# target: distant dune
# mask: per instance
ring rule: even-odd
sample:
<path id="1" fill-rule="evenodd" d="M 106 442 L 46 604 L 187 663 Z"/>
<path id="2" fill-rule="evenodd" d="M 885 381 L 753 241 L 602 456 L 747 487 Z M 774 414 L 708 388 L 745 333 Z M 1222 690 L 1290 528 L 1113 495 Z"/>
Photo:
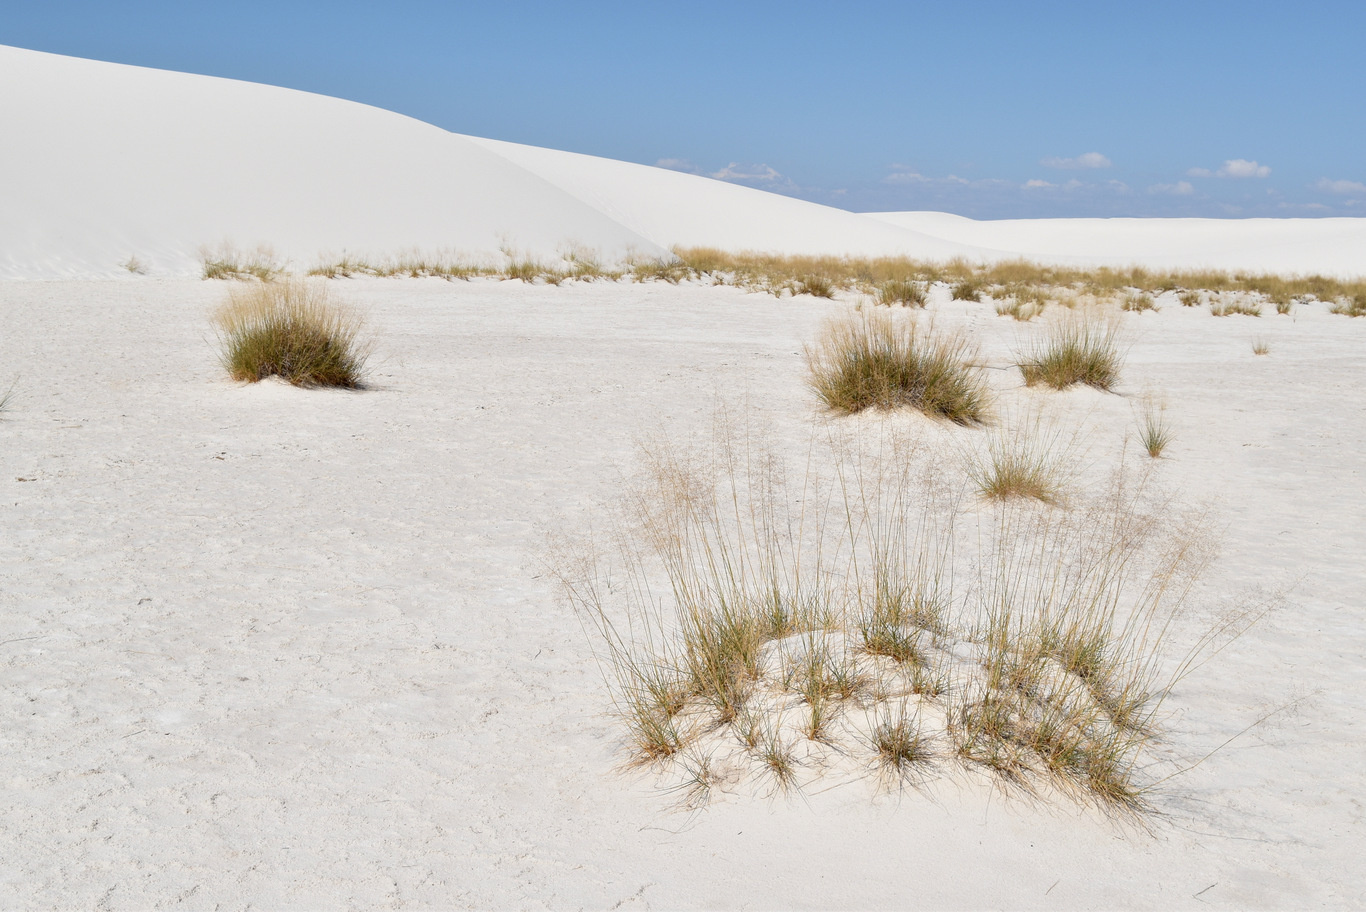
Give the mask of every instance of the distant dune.
<path id="1" fill-rule="evenodd" d="M 343 254 L 382 257 L 416 249 L 499 263 L 504 249 L 547 260 L 575 247 L 591 249 L 608 262 L 629 256 L 664 257 L 676 245 L 800 254 L 837 254 L 990 260 L 1019 256 L 1086 264 L 1105 263 L 1356 274 L 1366 273 L 1366 219 L 1284 220 L 1056 220 L 979 222 L 940 213 L 859 214 L 666 169 L 455 134 L 408 117 L 349 101 L 275 87 L 0 47 L 0 114 L 7 136 L 0 148 L 0 278 L 79 278 L 125 275 L 120 265 L 134 256 L 158 275 L 196 275 L 201 247 L 228 241 L 245 248 L 268 243 L 297 270 Z"/>

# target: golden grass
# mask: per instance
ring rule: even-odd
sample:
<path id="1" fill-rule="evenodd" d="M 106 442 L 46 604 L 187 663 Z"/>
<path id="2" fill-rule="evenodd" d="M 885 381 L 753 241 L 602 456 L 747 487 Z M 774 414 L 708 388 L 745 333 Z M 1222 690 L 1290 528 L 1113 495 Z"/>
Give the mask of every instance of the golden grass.
<path id="1" fill-rule="evenodd" d="M 363 322 L 355 311 L 329 301 L 326 286 L 304 280 L 284 280 L 233 290 L 214 316 L 224 366 L 235 380 L 253 382 L 276 375 L 297 386 L 361 387 L 364 366 L 369 353 L 369 344 L 362 339 Z"/>
<path id="2" fill-rule="evenodd" d="M 963 336 L 939 334 L 911 318 L 881 310 L 852 311 L 828 321 L 818 342 L 806 348 L 810 386 L 829 408 L 849 414 L 870 408 L 887 409 L 908 406 L 964 425 L 981 422 L 989 406 L 989 393 L 979 370 L 972 365 L 972 350 Z"/>
<path id="3" fill-rule="evenodd" d="M 1225 317 L 1235 315 L 1241 315 L 1257 317 L 1262 316 L 1262 306 L 1258 301 L 1239 297 L 1233 297 L 1228 299 L 1221 299 L 1211 303 L 1211 315 L 1218 317 Z"/>
<path id="4" fill-rule="evenodd" d="M 1137 312 L 1154 311 L 1158 309 L 1152 295 L 1146 292 L 1140 292 L 1126 295 L 1121 305 L 1121 309 L 1128 312 Z"/>
<path id="5" fill-rule="evenodd" d="M 1030 498 L 1051 505 L 1061 504 L 1073 472 L 1074 453 L 1078 442 L 1077 435 L 1067 438 L 1060 428 L 1049 426 L 1036 412 L 1002 424 L 968 459 L 968 475 L 982 496 L 995 500 Z"/>
<path id="6" fill-rule="evenodd" d="M 1269 341 L 1261 337 L 1255 337 L 1252 341 L 1252 350 L 1255 355 L 1260 356 L 1269 355 L 1271 348 Z"/>
<path id="7" fill-rule="evenodd" d="M 260 245 L 253 251 L 239 251 L 232 243 L 224 242 L 215 247 L 201 247 L 199 252 L 203 279 L 272 281 L 285 275 L 285 267 L 278 259 L 272 248 L 267 245 Z"/>
<path id="8" fill-rule="evenodd" d="M 1020 260 L 975 265 L 961 259 L 943 263 L 892 257 L 870 258 L 822 256 L 787 256 L 681 247 L 674 250 L 685 278 L 711 277 L 713 281 L 776 294 L 789 290 L 804 276 L 821 275 L 836 289 L 874 291 L 879 284 L 889 281 L 941 282 L 950 285 L 955 300 L 977 301 L 988 287 L 1018 286 L 1044 288 L 1053 298 L 1060 289 L 1100 296 L 1127 294 L 1155 296 L 1164 292 L 1237 292 L 1262 295 L 1272 300 L 1299 298 L 1329 302 L 1360 297 L 1362 313 L 1366 313 L 1366 279 L 1346 281 L 1315 275 L 1289 276 L 1208 270 L 1152 270 L 1141 267 L 1121 268 L 1087 268 L 1052 266 Z M 1192 302 L 1183 295 L 1182 304 L 1195 307 L 1198 297 Z"/>
<path id="9" fill-rule="evenodd" d="M 1119 323 L 1091 314 L 1069 315 L 1050 324 L 1045 333 L 1028 346 L 1017 362 L 1027 386 L 1043 384 L 1059 390 L 1078 383 L 1109 391 L 1118 381 L 1122 358 L 1119 348 Z"/>
<path id="10" fill-rule="evenodd" d="M 1366 316 L 1366 287 L 1349 294 L 1345 294 L 1330 306 L 1331 313 L 1353 317 Z"/>
<path id="11" fill-rule="evenodd" d="M 146 275 L 149 270 L 148 266 L 135 256 L 130 256 L 127 260 L 120 264 L 122 268 L 135 275 Z"/>
<path id="12" fill-rule="evenodd" d="M 1231 617 L 1208 629 L 1185 652 L 1170 650 L 1190 589 L 1207 559 L 1208 529 L 1148 490 L 1146 474 L 1121 466 L 1108 486 L 1067 510 L 1043 509 L 1013 499 L 979 516 L 977 536 L 955 534 L 963 503 L 925 445 L 885 427 L 877 441 L 837 438 L 809 453 L 805 477 L 790 479 L 781 461 L 759 443 L 764 434 L 721 415 L 708 444 L 686 451 L 660 440 L 644 446 L 644 477 L 629 489 L 607 551 L 563 549 L 552 566 L 570 603 L 584 619 L 635 760 L 682 772 L 682 789 L 704 797 L 720 766 L 738 764 L 786 791 L 841 756 L 902 781 L 937 763 L 958 762 L 983 767 L 1020 786 L 1046 779 L 1111 808 L 1143 809 L 1146 752 L 1159 736 L 1164 695 L 1225 639 L 1245 629 L 1249 616 Z M 976 582 L 956 589 L 956 568 L 976 567 Z M 948 754 L 931 750 L 941 737 L 952 747 Z"/>
<path id="13" fill-rule="evenodd" d="M 878 303 L 886 306 L 897 305 L 922 308 L 926 305 L 927 296 L 923 287 L 917 282 L 905 280 L 887 280 L 876 286 L 876 297 Z"/>

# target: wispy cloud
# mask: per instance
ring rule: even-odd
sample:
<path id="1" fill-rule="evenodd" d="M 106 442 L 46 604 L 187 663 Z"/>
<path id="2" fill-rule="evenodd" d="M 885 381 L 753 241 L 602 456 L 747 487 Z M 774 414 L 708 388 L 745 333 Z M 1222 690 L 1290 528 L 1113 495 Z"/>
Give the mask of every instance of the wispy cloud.
<path id="1" fill-rule="evenodd" d="M 1205 168 L 1195 167 L 1188 170 L 1185 175 L 1192 177 L 1211 177 L 1244 179 L 1245 178 L 1265 178 L 1269 176 L 1272 169 L 1268 166 L 1260 164 L 1256 160 L 1233 159 L 1226 160 L 1218 170 L 1214 171 Z"/>
<path id="2" fill-rule="evenodd" d="M 1337 194 L 1366 194 L 1366 183 L 1346 180 L 1331 180 L 1327 178 L 1322 178 L 1313 185 L 1318 189 Z"/>
<path id="3" fill-rule="evenodd" d="M 1180 181 L 1174 184 L 1167 184 L 1161 183 L 1152 185 L 1147 188 L 1146 192 L 1155 195 L 1182 196 L 1189 196 L 1194 194 L 1194 188 L 1192 184 L 1187 181 Z"/>
<path id="4" fill-rule="evenodd" d="M 715 172 L 707 175 L 718 180 L 733 181 L 781 182 L 786 180 L 780 172 L 766 164 L 742 164 L 731 161 L 728 165 Z"/>
<path id="5" fill-rule="evenodd" d="M 1050 157 L 1042 159 L 1040 163 L 1046 167 L 1065 170 L 1101 169 L 1111 167 L 1112 163 L 1108 157 L 1098 152 L 1088 152 L 1072 158 Z"/>
<path id="6" fill-rule="evenodd" d="M 1029 179 L 1023 186 L 1024 189 L 1036 189 L 1053 188 L 1057 186 L 1057 185 L 1050 182 L 1038 179 Z"/>

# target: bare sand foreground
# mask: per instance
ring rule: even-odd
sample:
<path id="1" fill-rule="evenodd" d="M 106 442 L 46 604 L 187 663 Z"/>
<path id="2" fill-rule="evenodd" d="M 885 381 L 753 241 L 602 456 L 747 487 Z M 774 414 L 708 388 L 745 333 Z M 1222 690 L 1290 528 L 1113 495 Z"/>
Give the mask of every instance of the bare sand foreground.
<path id="1" fill-rule="evenodd" d="M 1304 304 L 1291 316 L 1217 318 L 1162 298 L 1160 312 L 1124 315 L 1129 357 L 1118 393 L 1025 391 L 1015 370 L 989 372 L 1002 402 L 1038 402 L 1061 421 L 1088 427 L 1089 459 L 1103 467 L 1134 427 L 1133 401 L 1146 390 L 1165 395 L 1175 435 L 1157 474 L 1185 503 L 1211 503 L 1223 532 L 1223 553 L 1197 591 L 1197 612 L 1268 597 L 1276 609 L 1182 685 L 1169 701 L 1162 770 L 1188 766 L 1273 710 L 1280 711 L 1151 795 L 1156 811 L 1139 824 L 1067 801 L 1005 793 L 977 775 L 947 773 L 902 794 L 879 792 L 871 779 L 830 784 L 808 769 L 790 797 L 750 782 L 717 794 L 703 811 L 685 812 L 648 772 L 622 770 L 621 738 L 584 630 L 544 572 L 545 535 L 595 524 L 633 464 L 640 435 L 705 433 L 718 398 L 748 407 L 794 460 L 828 421 L 805 386 L 802 347 L 836 304 L 806 297 L 778 300 L 729 288 L 616 283 L 528 286 L 518 281 L 352 280 L 332 287 L 365 309 L 380 338 L 369 391 L 349 393 L 230 383 L 216 362 L 207 315 L 225 292 L 220 282 L 134 279 L 0 284 L 0 385 L 17 384 L 0 426 L 0 734 L 5 800 L 0 805 L 0 906 L 8 908 L 550 907 L 625 908 L 1253 908 L 1358 907 L 1366 903 L 1363 736 L 1366 639 L 1365 323 Z M 993 366 L 1036 329 L 939 295 L 930 308 L 944 324 L 968 327 Z M 885 421 L 943 434 L 918 415 L 894 414 Z"/>

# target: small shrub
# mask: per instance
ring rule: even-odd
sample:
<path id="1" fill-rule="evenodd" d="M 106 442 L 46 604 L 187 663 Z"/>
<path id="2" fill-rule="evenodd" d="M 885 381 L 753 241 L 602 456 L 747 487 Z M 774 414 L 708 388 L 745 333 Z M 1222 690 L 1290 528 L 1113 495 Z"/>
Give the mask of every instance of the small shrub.
<path id="1" fill-rule="evenodd" d="M 296 386 L 360 387 L 364 365 L 369 353 L 369 345 L 361 340 L 363 321 L 354 311 L 329 302 L 325 285 L 296 280 L 261 284 L 245 291 L 234 290 L 214 318 L 220 344 L 222 362 L 234 380 L 255 382 L 270 376 L 279 376 Z"/>
<path id="2" fill-rule="evenodd" d="M 1269 354 L 1270 350 L 1270 343 L 1262 338 L 1258 337 L 1253 339 L 1252 344 L 1252 350 L 1254 354 L 1260 356 Z"/>
<path id="3" fill-rule="evenodd" d="M 1199 293 L 1195 291 L 1184 291 L 1179 296 L 1179 300 L 1182 306 L 1187 307 L 1193 307 L 1198 306 L 1201 302 L 1201 298 Z"/>
<path id="4" fill-rule="evenodd" d="M 828 407 L 850 414 L 868 408 L 889 409 L 907 405 L 961 424 L 979 423 L 988 409 L 988 389 L 978 370 L 969 363 L 969 344 L 960 336 L 939 336 L 910 319 L 896 319 L 886 311 L 852 312 L 827 324 L 820 342 L 806 350 L 811 386 Z"/>
<path id="5" fill-rule="evenodd" d="M 1017 364 L 1027 385 L 1032 386 L 1042 383 L 1060 390 L 1077 383 L 1085 384 L 1101 390 L 1110 390 L 1118 380 L 1121 357 L 1118 346 L 1118 325 L 1102 322 L 1093 317 L 1076 317 L 1054 322 L 1043 338 L 1034 345 Z"/>
<path id="6" fill-rule="evenodd" d="M 120 265 L 129 272 L 135 275 L 145 275 L 149 272 L 147 265 L 141 261 L 135 256 L 131 256 Z"/>
<path id="7" fill-rule="evenodd" d="M 923 308 L 926 303 L 926 294 L 920 285 L 914 282 L 901 280 L 892 280 L 883 283 L 877 287 L 877 300 L 879 304 L 886 305 L 898 304 L 909 307 Z"/>

